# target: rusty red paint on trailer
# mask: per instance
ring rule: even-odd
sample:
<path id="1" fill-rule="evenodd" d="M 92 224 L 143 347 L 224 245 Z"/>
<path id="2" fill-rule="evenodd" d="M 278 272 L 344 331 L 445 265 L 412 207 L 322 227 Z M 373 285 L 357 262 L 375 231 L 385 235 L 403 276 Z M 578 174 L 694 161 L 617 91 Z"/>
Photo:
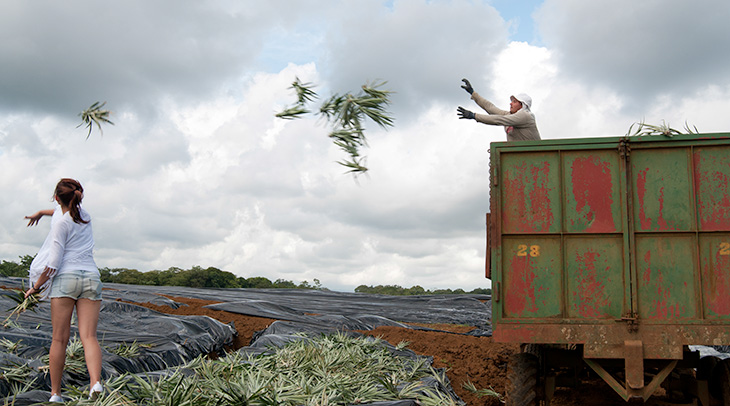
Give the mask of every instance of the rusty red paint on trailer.
<path id="1" fill-rule="evenodd" d="M 653 303 L 655 311 L 649 318 L 652 319 L 664 320 L 674 318 L 679 318 L 685 309 L 677 303 L 668 306 L 668 301 L 672 295 L 668 289 L 664 289 L 662 285 L 658 283 L 657 290 L 657 296 L 660 300 L 654 300 Z"/>
<path id="2" fill-rule="evenodd" d="M 697 196 L 700 215 L 700 225 L 702 230 L 710 230 L 715 231 L 722 230 L 726 231 L 730 229 L 730 176 L 718 170 L 711 171 L 709 170 L 703 171 L 702 165 L 707 163 L 705 158 L 700 153 L 700 151 L 695 151 L 694 156 L 694 167 L 695 181 L 698 191 Z M 730 160 L 727 165 L 730 166 Z M 715 193 L 708 193 L 711 191 Z"/>
<path id="3" fill-rule="evenodd" d="M 615 228 L 612 209 L 613 200 L 612 196 L 613 188 L 609 163 L 602 161 L 594 156 L 578 158 L 573 161 L 572 168 L 572 177 L 573 195 L 576 201 L 576 211 L 582 214 L 585 210 L 584 221 L 589 225 L 585 231 L 598 233 L 605 232 L 614 232 Z"/>
<path id="4" fill-rule="evenodd" d="M 659 191 L 659 195 L 658 199 L 659 205 L 659 211 L 658 216 L 657 223 L 659 227 L 658 230 L 666 230 L 670 229 L 666 221 L 663 216 L 664 202 L 664 187 L 662 187 Z"/>
<path id="5" fill-rule="evenodd" d="M 523 257 L 514 257 L 511 263 L 510 268 L 511 275 L 509 280 L 509 284 L 506 288 L 505 303 L 507 314 L 520 315 L 526 311 L 533 312 L 537 311 L 535 289 L 533 285 L 536 278 L 535 274 L 531 269 L 529 256 Z"/>
<path id="6" fill-rule="evenodd" d="M 541 166 L 532 168 L 531 173 L 535 188 L 530 192 L 532 214 L 534 212 L 534 219 L 538 219 L 545 218 L 545 223 L 543 226 L 544 231 L 548 231 L 554 220 L 551 208 L 551 202 L 549 198 L 548 176 L 550 171 L 550 166 L 548 162 L 543 162 Z"/>
<path id="7" fill-rule="evenodd" d="M 647 185 L 647 174 L 649 170 L 648 168 L 639 172 L 637 176 L 636 184 L 639 208 L 639 217 L 641 230 L 652 230 L 652 218 L 647 217 L 645 207 L 647 203 L 646 199 Z M 664 218 L 663 214 L 664 208 L 664 187 L 661 187 L 658 192 L 657 200 L 659 204 L 658 213 L 658 217 L 656 220 L 658 226 L 654 231 L 663 231 L 673 229 Z"/>
<path id="8" fill-rule="evenodd" d="M 643 279 L 645 283 L 649 283 L 651 280 L 651 265 L 650 267 L 651 259 L 651 251 L 647 251 L 644 256 L 644 261 L 647 265 L 643 274 Z"/>
<path id="9" fill-rule="evenodd" d="M 724 316 L 730 315 L 730 256 L 730 252 L 724 251 L 724 246 L 716 251 L 714 264 L 705 263 L 705 267 L 714 270 L 711 274 L 703 280 L 709 309 L 718 315 Z"/>
<path id="10" fill-rule="evenodd" d="M 504 329 L 497 327 L 493 332 L 493 338 L 495 342 L 509 342 L 528 343 L 533 342 L 533 338 L 536 334 L 536 332 L 528 326 L 524 326 L 515 325 L 517 326 L 512 326 L 508 329 Z"/>
<path id="11" fill-rule="evenodd" d="M 654 311 L 650 315 L 649 319 L 660 319 L 660 320 L 679 316 L 678 307 L 676 304 L 672 305 L 668 305 L 667 302 L 671 295 L 669 291 L 663 287 L 663 278 L 660 272 L 658 273 L 656 286 L 657 290 L 656 295 L 652 303 Z"/>
<path id="12" fill-rule="evenodd" d="M 605 315 L 605 311 L 600 310 L 608 305 L 609 301 L 605 293 L 605 286 L 602 280 L 597 278 L 596 261 L 601 255 L 595 252 L 587 252 L 583 255 L 579 254 L 576 255 L 576 261 L 579 265 L 579 271 L 577 283 L 577 288 L 573 290 L 574 303 L 577 303 L 577 310 L 579 315 L 587 318 L 600 317 Z"/>
<path id="13" fill-rule="evenodd" d="M 512 215 L 504 216 L 505 229 L 521 232 L 544 232 L 549 230 L 554 221 L 549 195 L 550 189 L 548 185 L 550 166 L 549 162 L 541 162 L 534 165 L 523 165 L 512 167 L 512 171 L 508 171 L 505 175 L 507 186 L 505 190 L 506 196 L 505 200 L 514 206 L 510 211 Z"/>
<path id="14" fill-rule="evenodd" d="M 646 180 L 648 169 L 646 169 L 637 173 L 637 179 L 636 183 L 638 200 L 639 200 L 639 218 L 642 231 L 645 230 L 650 229 L 651 225 L 651 219 L 647 218 L 645 211 L 644 206 L 646 191 Z"/>
<path id="15" fill-rule="evenodd" d="M 656 288 L 656 292 L 652 295 L 651 306 L 651 310 L 648 314 L 649 319 L 665 320 L 671 318 L 679 318 L 684 309 L 680 304 L 676 303 L 669 305 L 668 302 L 671 298 L 671 292 L 666 287 L 661 269 L 656 269 L 652 273 L 651 258 L 651 252 L 647 251 L 644 256 L 645 269 L 643 273 L 643 284 L 648 285 L 653 283 Z"/>
<path id="16" fill-rule="evenodd" d="M 524 219 L 526 211 L 526 196 L 525 185 L 521 176 L 517 176 L 511 177 L 511 173 L 507 173 L 506 178 L 508 179 L 506 188 L 505 189 L 506 199 L 512 206 L 510 211 L 516 211 L 518 219 L 511 215 L 508 215 L 504 217 L 505 228 L 509 230 L 517 227 L 514 226 L 521 226 L 523 222 L 514 221 L 515 225 L 512 224 L 514 220 Z M 525 169 L 524 168 L 514 168 L 517 169 Z"/>

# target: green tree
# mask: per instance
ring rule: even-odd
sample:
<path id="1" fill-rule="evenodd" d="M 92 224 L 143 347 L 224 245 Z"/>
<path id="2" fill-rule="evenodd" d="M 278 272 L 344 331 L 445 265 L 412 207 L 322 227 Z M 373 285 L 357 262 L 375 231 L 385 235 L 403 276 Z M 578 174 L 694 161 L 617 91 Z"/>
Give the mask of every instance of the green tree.
<path id="1" fill-rule="evenodd" d="M 273 284 L 275 288 L 288 288 L 292 289 L 297 288 L 297 286 L 294 282 L 287 280 L 281 279 L 277 279 Z"/>
<path id="2" fill-rule="evenodd" d="M 371 288 L 369 286 L 365 285 L 358 285 L 354 290 L 355 292 L 360 293 L 370 293 L 367 291 Z"/>
<path id="3" fill-rule="evenodd" d="M 273 288 L 274 286 L 272 282 L 268 278 L 262 277 L 253 277 L 245 279 L 245 283 L 240 287 L 247 288 Z"/>
<path id="4" fill-rule="evenodd" d="M 104 268 L 99 268 L 100 274 L 100 278 L 103 283 L 105 282 L 108 283 L 112 283 L 112 279 L 111 270 L 106 267 L 102 267 Z"/>
<path id="5" fill-rule="evenodd" d="M 3 260 L 0 264 L 0 274 L 4 276 L 11 277 L 27 277 L 29 273 L 30 266 L 35 256 L 25 255 L 19 257 L 20 261 L 19 263 Z"/>
<path id="6" fill-rule="evenodd" d="M 306 280 L 302 281 L 299 285 L 293 286 L 299 289 L 303 289 L 322 290 L 327 290 L 327 289 L 323 287 L 319 279 L 315 278 L 314 277 L 312 285 Z"/>
<path id="7" fill-rule="evenodd" d="M 316 114 L 325 118 L 328 124 L 333 126 L 329 136 L 337 146 L 349 155 L 351 160 L 338 161 L 338 163 L 350 169 L 349 173 L 364 173 L 369 169 L 363 165 L 365 158 L 360 156 L 360 148 L 367 146 L 364 123 L 367 117 L 381 127 L 386 129 L 393 126 L 394 119 L 386 109 L 390 102 L 391 91 L 379 89 L 388 82 L 381 82 L 363 85 L 359 93 L 334 94 L 328 99 L 324 101 Z M 297 97 L 297 102 L 292 106 L 277 114 L 275 116 L 284 119 L 295 119 L 311 112 L 306 106 L 318 98 L 311 83 L 302 83 L 297 77 L 290 88 L 295 90 Z"/>
<path id="8" fill-rule="evenodd" d="M 130 284 L 147 285 L 152 283 L 148 283 L 143 273 L 137 270 L 133 269 L 124 269 L 114 276 L 114 283 Z"/>
<path id="9" fill-rule="evenodd" d="M 217 268 L 211 267 L 204 269 L 199 266 L 195 266 L 191 270 L 183 272 L 187 275 L 187 283 L 185 286 L 191 287 L 224 288 L 229 288 L 238 287 L 238 283 L 236 277 L 232 273 L 223 271 Z"/>
<path id="10" fill-rule="evenodd" d="M 20 264 L 22 266 L 27 270 L 29 270 L 32 263 L 35 258 L 36 255 L 30 256 L 32 255 L 24 255 L 19 258 L 21 259 Z"/>
<path id="11" fill-rule="evenodd" d="M 410 288 L 404 288 L 398 285 L 380 285 L 374 286 L 360 285 L 355 288 L 355 292 L 372 294 L 395 295 L 424 295 L 431 294 L 436 295 L 459 294 L 466 294 L 465 289 L 458 288 L 453 290 L 451 289 L 443 289 L 427 290 L 420 286 L 416 285 Z M 486 289 L 478 288 L 468 293 L 477 294 L 491 294 L 491 289 Z"/>
<path id="12" fill-rule="evenodd" d="M 152 271 L 155 272 L 156 285 L 163 286 L 187 286 L 187 282 L 186 277 L 182 268 L 176 267 L 171 267 L 166 270 L 162 271 Z"/>
<path id="13" fill-rule="evenodd" d="M 126 268 L 112 268 L 104 267 L 99 269 L 102 283 L 119 283 L 118 278 L 119 274 L 124 273 L 122 272 L 129 270 Z"/>
<path id="14" fill-rule="evenodd" d="M 380 285 L 367 287 L 361 284 L 356 290 L 356 292 L 373 294 L 394 295 L 406 295 L 406 290 L 402 287 L 398 285 Z"/>
<path id="15" fill-rule="evenodd" d="M 426 290 L 422 287 L 418 285 L 417 285 L 407 289 L 405 293 L 408 295 L 421 295 L 426 294 Z"/>

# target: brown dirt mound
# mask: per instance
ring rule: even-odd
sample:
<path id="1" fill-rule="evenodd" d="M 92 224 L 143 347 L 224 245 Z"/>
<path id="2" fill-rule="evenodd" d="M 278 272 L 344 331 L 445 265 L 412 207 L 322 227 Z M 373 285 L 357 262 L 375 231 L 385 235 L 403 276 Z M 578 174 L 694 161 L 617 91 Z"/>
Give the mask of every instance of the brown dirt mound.
<path id="1" fill-rule="evenodd" d="M 515 344 L 494 343 L 491 337 L 477 337 L 439 332 L 433 332 L 407 329 L 396 327 L 382 326 L 370 331 L 361 331 L 361 333 L 381 338 L 394 345 L 404 341 L 409 343 L 408 348 L 419 354 L 433 357 L 433 365 L 437 368 L 446 368 L 448 377 L 455 392 L 469 405 L 499 405 L 500 401 L 495 397 L 479 398 L 463 388 L 463 384 L 470 381 L 478 388 L 489 388 L 504 395 L 506 380 L 506 365 L 510 355 L 519 350 L 519 346 Z M 434 325 L 430 328 L 459 332 L 465 332 L 463 327 L 452 328 L 455 326 Z"/>
<path id="2" fill-rule="evenodd" d="M 162 313 L 180 315 L 199 315 L 208 316 L 219 321 L 227 324 L 232 322 L 238 334 L 233 343 L 232 350 L 236 350 L 242 347 L 249 345 L 254 333 L 265 329 L 276 320 L 272 319 L 257 317 L 251 317 L 225 311 L 211 309 L 203 307 L 207 305 L 221 303 L 217 301 L 168 296 L 167 297 L 177 302 L 187 305 L 174 309 L 166 305 L 157 305 L 150 303 L 135 303 Z"/>

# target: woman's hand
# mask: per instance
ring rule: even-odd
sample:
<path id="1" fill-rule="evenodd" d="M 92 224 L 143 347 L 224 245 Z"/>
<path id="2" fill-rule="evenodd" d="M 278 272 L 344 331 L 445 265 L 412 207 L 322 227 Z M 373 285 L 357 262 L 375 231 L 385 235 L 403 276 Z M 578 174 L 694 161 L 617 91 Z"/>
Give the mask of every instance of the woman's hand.
<path id="1" fill-rule="evenodd" d="M 29 220 L 28 227 L 38 224 L 43 215 L 40 211 L 30 216 L 24 216 L 26 217 L 24 218 Z"/>
<path id="2" fill-rule="evenodd" d="M 25 294 L 25 298 L 33 294 L 38 293 L 45 283 L 55 274 L 56 271 L 57 270 L 49 267 L 46 267 L 39 277 L 37 281 L 35 281 L 35 285 L 28 289 Z M 34 287 L 37 285 L 41 287 L 39 288 Z"/>
<path id="3" fill-rule="evenodd" d="M 23 297 L 27 299 L 30 296 L 39 292 L 34 286 L 31 286 L 25 293 Z"/>
<path id="4" fill-rule="evenodd" d="M 41 210 L 30 216 L 24 216 L 26 217 L 24 218 L 29 220 L 28 227 L 35 225 L 37 225 L 41 218 L 45 215 L 49 215 L 49 216 L 53 215 L 53 210 Z"/>

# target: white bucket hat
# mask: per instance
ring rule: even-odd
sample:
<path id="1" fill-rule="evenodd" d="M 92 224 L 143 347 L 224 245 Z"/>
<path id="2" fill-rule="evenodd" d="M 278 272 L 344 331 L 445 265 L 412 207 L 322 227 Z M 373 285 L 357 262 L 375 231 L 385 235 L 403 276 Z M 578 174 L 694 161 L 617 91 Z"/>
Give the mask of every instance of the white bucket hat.
<path id="1" fill-rule="evenodd" d="M 532 102 L 532 98 L 528 95 L 524 93 L 520 93 L 515 96 L 511 96 L 511 97 L 520 102 L 529 110 L 531 109 Z"/>

